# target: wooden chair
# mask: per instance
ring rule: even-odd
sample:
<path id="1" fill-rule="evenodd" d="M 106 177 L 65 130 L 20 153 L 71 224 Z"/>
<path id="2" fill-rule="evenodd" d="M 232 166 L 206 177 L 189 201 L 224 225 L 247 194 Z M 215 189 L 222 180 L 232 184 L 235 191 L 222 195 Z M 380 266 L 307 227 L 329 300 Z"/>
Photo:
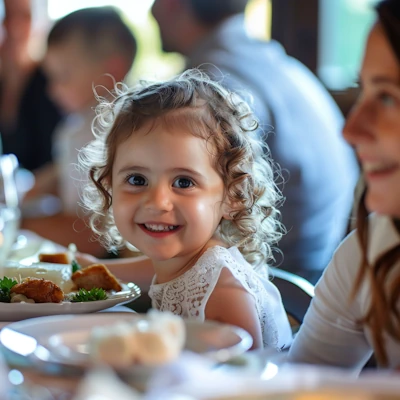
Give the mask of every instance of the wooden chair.
<path id="1" fill-rule="evenodd" d="M 284 270 L 278 268 L 270 267 L 269 270 L 270 278 L 272 282 L 279 290 L 281 294 L 282 300 L 294 333 L 296 332 L 303 321 L 306 312 L 314 295 L 314 285 L 313 285 L 305 279 L 299 276 Z"/>

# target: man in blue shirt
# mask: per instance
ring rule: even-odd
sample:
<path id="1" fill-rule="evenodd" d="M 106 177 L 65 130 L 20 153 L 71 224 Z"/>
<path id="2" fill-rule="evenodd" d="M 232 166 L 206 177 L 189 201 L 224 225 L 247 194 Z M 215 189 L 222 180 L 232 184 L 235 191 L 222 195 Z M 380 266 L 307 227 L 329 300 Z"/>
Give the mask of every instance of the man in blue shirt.
<path id="1" fill-rule="evenodd" d="M 344 120 L 338 107 L 317 78 L 299 61 L 287 55 L 280 44 L 272 40 L 268 42 L 248 37 L 244 23 L 244 11 L 248 0 L 155 0 L 152 11 L 159 25 L 163 48 L 167 52 L 177 52 L 185 56 L 187 68 L 199 67 L 230 89 L 252 97 L 254 110 L 260 121 L 260 133 L 269 146 L 272 158 L 280 167 L 283 185 L 280 186 L 286 199 L 281 209 L 283 223 L 288 231 L 279 244 L 283 257 L 277 253 L 276 260 L 281 267 L 301 275 L 315 283 L 328 263 L 336 247 L 345 234 L 352 204 L 354 187 L 358 177 L 358 167 L 352 151 L 345 143 L 341 136 L 341 131 Z"/>

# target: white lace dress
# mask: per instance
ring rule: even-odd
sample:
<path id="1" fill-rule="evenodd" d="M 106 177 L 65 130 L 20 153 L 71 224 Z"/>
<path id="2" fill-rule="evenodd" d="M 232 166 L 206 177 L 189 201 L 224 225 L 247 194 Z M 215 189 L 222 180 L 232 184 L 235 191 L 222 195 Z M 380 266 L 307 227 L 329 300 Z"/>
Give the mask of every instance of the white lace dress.
<path id="1" fill-rule="evenodd" d="M 217 283 L 222 269 L 227 267 L 232 274 L 255 299 L 257 311 L 261 325 L 264 346 L 280 349 L 289 346 L 292 339 L 291 330 L 282 303 L 280 294 L 276 287 L 266 278 L 257 273 L 253 268 L 244 258 L 238 249 L 234 247 L 227 249 L 220 246 L 216 246 L 206 250 L 192 268 L 174 280 L 161 284 L 155 284 L 155 276 L 149 291 L 153 308 L 163 311 L 167 310 L 188 319 L 205 320 L 205 310 L 207 302 Z"/>

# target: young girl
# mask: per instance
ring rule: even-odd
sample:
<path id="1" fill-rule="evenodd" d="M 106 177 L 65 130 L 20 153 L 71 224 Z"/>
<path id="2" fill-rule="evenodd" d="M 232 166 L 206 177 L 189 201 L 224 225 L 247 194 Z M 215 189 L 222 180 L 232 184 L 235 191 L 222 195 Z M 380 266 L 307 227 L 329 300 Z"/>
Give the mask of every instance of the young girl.
<path id="1" fill-rule="evenodd" d="M 173 79 L 160 83 L 143 83 L 138 87 L 122 93 L 111 103 L 101 102 L 97 110 L 100 129 L 94 132 L 96 139 L 81 152 L 80 163 L 91 179 L 84 192 L 84 203 L 91 212 L 91 227 L 108 248 L 128 242 L 151 259 L 155 272 L 149 294 L 154 308 L 171 311 L 186 318 L 201 320 L 209 319 L 240 326 L 252 335 L 254 348 L 265 346 L 281 348 L 291 344 L 291 332 L 278 290 L 267 278 L 267 260 L 271 258 L 271 244 L 277 242 L 281 236 L 275 205 L 281 198 L 274 184 L 272 166 L 264 159 L 261 145 L 249 136 L 257 124 L 247 104 L 236 95 L 227 91 L 198 71 L 191 70 Z"/>

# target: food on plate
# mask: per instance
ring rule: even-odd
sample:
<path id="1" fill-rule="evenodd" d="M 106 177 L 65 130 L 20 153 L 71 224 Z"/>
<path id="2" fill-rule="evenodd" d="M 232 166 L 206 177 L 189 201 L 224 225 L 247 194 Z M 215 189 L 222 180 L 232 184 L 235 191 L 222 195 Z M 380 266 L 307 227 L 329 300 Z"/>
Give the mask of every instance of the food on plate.
<path id="1" fill-rule="evenodd" d="M 74 258 L 75 250 L 62 253 L 38 254 L 39 262 L 27 266 L 14 262 L 8 262 L 4 269 L 4 279 L 0 279 L 0 302 L 17 302 L 58 303 L 63 301 L 80 302 L 103 300 L 108 298 L 106 291 L 118 292 L 122 290 L 122 286 L 104 264 L 94 264 L 83 269 Z"/>
<path id="2" fill-rule="evenodd" d="M 105 300 L 108 298 L 107 294 L 105 290 L 101 288 L 92 288 L 91 290 L 87 290 L 83 288 L 81 288 L 78 292 L 73 294 L 69 299 L 72 302 L 83 302 L 92 301 Z"/>
<path id="3" fill-rule="evenodd" d="M 20 282 L 24 279 L 29 278 L 42 278 L 51 281 L 61 288 L 62 292 L 69 293 L 73 289 L 74 285 L 71 279 L 72 272 L 70 264 L 61 264 L 42 262 L 34 263 L 29 266 L 22 265 L 15 262 L 7 263 L 3 270 L 5 276 L 15 279 Z"/>
<path id="4" fill-rule="evenodd" d="M 39 261 L 40 262 L 56 264 L 67 264 L 71 266 L 72 272 L 73 273 L 81 269 L 81 267 L 75 259 L 73 259 L 69 252 L 65 252 L 63 253 L 41 253 L 38 255 Z"/>
<path id="5" fill-rule="evenodd" d="M 0 279 L 0 302 L 6 302 L 6 303 L 10 302 L 11 298 L 11 296 L 10 291 L 12 287 L 18 283 L 16 280 L 8 278 L 9 277 L 5 277 L 2 279 Z"/>
<path id="6" fill-rule="evenodd" d="M 80 266 L 82 265 L 78 264 L 78 262 L 76 260 L 72 260 L 71 265 L 72 269 L 72 273 L 73 273 L 83 268 Z"/>
<path id="7" fill-rule="evenodd" d="M 10 303 L 36 303 L 34 300 L 29 298 L 22 294 L 11 293 L 10 296 Z"/>
<path id="8" fill-rule="evenodd" d="M 62 252 L 64 253 L 40 253 L 38 257 L 40 262 L 52 263 L 57 264 L 70 264 L 71 262 L 69 254 L 66 252 Z"/>
<path id="9" fill-rule="evenodd" d="M 10 294 L 20 294 L 25 296 L 29 299 L 33 300 L 37 303 L 61 303 L 64 299 L 64 294 L 62 290 L 56 284 L 49 280 L 34 278 L 26 278 L 23 282 L 15 284 L 10 290 Z"/>
<path id="10" fill-rule="evenodd" d="M 122 290 L 122 288 L 116 277 L 112 274 L 104 264 L 94 264 L 83 269 L 79 270 L 72 274 L 71 280 L 75 283 L 77 288 L 83 288 L 89 290 L 95 288 L 101 288 L 105 290 L 113 290 L 118 292 Z"/>
<path id="11" fill-rule="evenodd" d="M 89 353 L 92 359 L 96 362 L 104 362 L 116 368 L 121 368 L 130 366 L 135 364 L 148 365 L 157 365 L 173 361 L 179 356 L 184 346 L 186 336 L 185 325 L 182 318 L 169 312 L 162 312 L 155 310 L 151 310 L 147 315 L 139 319 L 136 318 L 129 322 L 124 321 L 112 326 L 95 327 L 92 331 L 89 341 Z"/>

